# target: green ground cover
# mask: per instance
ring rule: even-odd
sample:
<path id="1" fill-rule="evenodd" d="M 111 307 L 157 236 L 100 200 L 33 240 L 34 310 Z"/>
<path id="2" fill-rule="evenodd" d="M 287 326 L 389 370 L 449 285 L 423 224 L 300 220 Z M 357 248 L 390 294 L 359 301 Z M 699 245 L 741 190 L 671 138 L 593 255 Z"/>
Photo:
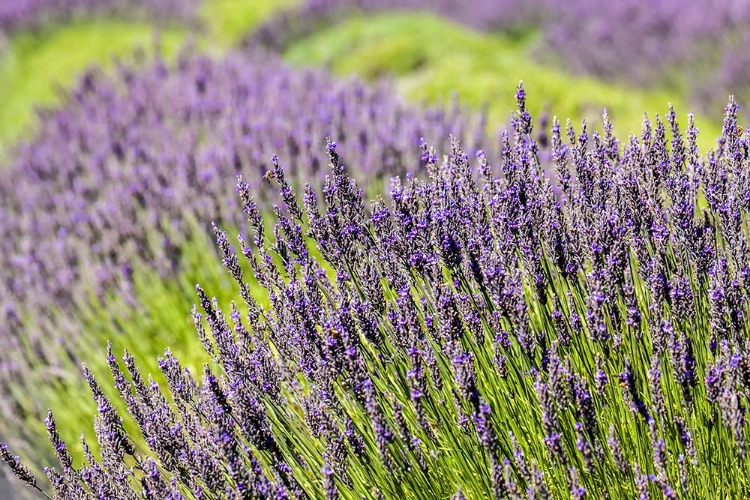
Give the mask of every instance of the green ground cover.
<path id="1" fill-rule="evenodd" d="M 643 111 L 664 112 L 667 102 L 673 101 L 682 114 L 689 110 L 679 89 L 643 91 L 576 76 L 535 63 L 530 54 L 538 40 L 533 33 L 503 35 L 478 33 L 425 13 L 398 13 L 354 18 L 343 21 L 293 45 L 285 54 L 287 61 L 297 65 L 326 65 L 339 74 L 355 73 L 367 78 L 392 76 L 399 91 L 416 102 L 442 102 L 456 94 L 462 103 L 475 109 L 486 103 L 493 128 L 506 122 L 508 109 L 512 109 L 513 88 L 522 78 L 531 94 L 543 97 L 537 106 L 563 118 L 586 119 L 594 123 L 598 122 L 603 108 L 607 107 L 618 131 L 638 131 Z M 92 65 L 108 65 L 114 57 L 127 57 L 138 48 L 153 48 L 154 30 L 149 24 L 102 19 L 52 27 L 13 37 L 0 55 L 0 135 L 0 152 L 34 129 L 34 107 L 52 105 L 59 102 L 63 89 L 70 87 L 83 70 Z M 297 0 L 266 1 L 210 0 L 200 10 L 203 29 L 195 31 L 176 26 L 160 30 L 159 40 L 166 56 L 173 55 L 184 42 L 191 40 L 210 53 L 219 54 L 238 44 L 244 35 L 276 9 L 292 4 Z M 719 122 L 699 117 L 698 124 L 703 133 L 703 146 L 711 146 L 719 130 L 707 124 Z"/>

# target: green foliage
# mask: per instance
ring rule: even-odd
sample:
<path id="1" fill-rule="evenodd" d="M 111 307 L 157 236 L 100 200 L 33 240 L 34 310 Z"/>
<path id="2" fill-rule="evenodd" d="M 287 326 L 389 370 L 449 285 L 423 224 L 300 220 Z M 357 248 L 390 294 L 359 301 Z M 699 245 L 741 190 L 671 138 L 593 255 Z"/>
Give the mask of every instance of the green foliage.
<path id="1" fill-rule="evenodd" d="M 487 103 L 490 123 L 494 127 L 507 124 L 507 110 L 513 108 L 513 91 L 519 80 L 523 80 L 528 92 L 545 98 L 529 110 L 537 117 L 545 110 L 561 118 L 585 119 L 592 124 L 600 122 L 602 111 L 606 106 L 621 138 L 629 132 L 639 132 L 644 111 L 664 113 L 668 102 L 673 102 L 678 109 L 690 109 L 675 89 L 646 91 L 622 85 L 605 84 L 592 78 L 576 76 L 535 63 L 530 55 L 536 43 L 535 35 L 527 33 L 523 36 L 479 33 L 425 13 L 389 13 L 349 19 L 292 45 L 285 54 L 285 60 L 296 65 L 325 65 L 338 74 L 358 74 L 371 79 L 391 74 L 402 93 L 415 100 L 438 102 L 448 100 L 455 93 L 461 103 L 477 108 Z M 720 123 L 721 109 L 717 109 L 715 118 L 697 117 L 696 121 L 701 131 L 702 147 L 713 147 L 720 130 L 713 124 Z"/>

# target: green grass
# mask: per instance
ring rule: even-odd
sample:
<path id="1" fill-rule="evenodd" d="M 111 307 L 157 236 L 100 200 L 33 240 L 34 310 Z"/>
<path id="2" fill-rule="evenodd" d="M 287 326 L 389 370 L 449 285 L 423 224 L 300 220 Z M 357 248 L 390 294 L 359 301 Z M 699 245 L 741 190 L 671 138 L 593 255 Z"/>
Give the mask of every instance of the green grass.
<path id="1" fill-rule="evenodd" d="M 487 103 L 491 126 L 507 124 L 509 113 L 515 107 L 514 96 L 518 80 L 523 80 L 528 93 L 532 116 L 538 117 L 545 108 L 563 121 L 570 117 L 576 125 L 583 117 L 590 123 L 600 122 L 603 108 L 607 108 L 619 137 L 626 137 L 631 130 L 639 134 L 643 112 L 665 114 L 669 101 L 674 103 L 678 113 L 685 115 L 690 109 L 679 89 L 644 91 L 622 86 L 603 83 L 591 78 L 576 76 L 535 63 L 530 55 L 537 40 L 532 33 L 507 35 L 478 33 L 434 16 L 423 13 L 395 13 L 351 18 L 292 45 L 285 53 L 285 59 L 295 65 L 323 65 L 340 75 L 357 74 L 369 79 L 390 75 L 395 80 L 398 90 L 410 99 L 429 103 L 444 102 L 455 92 L 460 102 L 475 109 Z M 722 108 L 710 117 L 696 116 L 703 147 L 713 147 L 720 130 Z"/>
<path id="2" fill-rule="evenodd" d="M 462 103 L 476 109 L 487 101 L 492 125 L 507 123 L 507 111 L 513 107 L 513 92 L 518 80 L 523 79 L 536 107 L 535 114 L 545 107 L 560 117 L 598 121 L 603 108 L 608 107 L 619 133 L 640 129 L 641 112 L 664 112 L 667 102 L 674 101 L 679 111 L 688 111 L 680 89 L 644 92 L 602 83 L 590 78 L 575 77 L 533 62 L 529 54 L 535 42 L 532 32 L 505 36 L 480 34 L 427 14 L 403 13 L 352 18 L 293 45 L 286 53 L 286 59 L 293 63 L 326 65 L 339 74 L 356 73 L 371 79 L 386 75 L 394 75 L 399 91 L 416 101 L 443 102 L 456 92 Z M 83 70 L 92 65 L 109 65 L 113 57 L 126 57 L 138 48 L 151 48 L 154 38 L 154 28 L 148 24 L 102 19 L 88 22 L 82 21 L 13 37 L 0 57 L 0 136 L 0 157 L 18 139 L 29 135 L 35 123 L 34 107 L 54 105 L 60 101 L 62 90 L 70 87 Z M 160 39 L 166 55 L 172 54 L 190 36 L 202 49 L 218 55 L 239 42 L 244 35 L 276 9 L 295 4 L 298 0 L 263 1 L 249 0 L 209 0 L 203 4 L 200 13 L 204 28 L 190 35 L 185 28 L 174 27 L 161 30 Z M 711 122 L 700 116 L 697 123 L 703 132 L 702 146 L 712 146 L 719 129 L 707 123 L 719 123 L 720 108 Z"/>

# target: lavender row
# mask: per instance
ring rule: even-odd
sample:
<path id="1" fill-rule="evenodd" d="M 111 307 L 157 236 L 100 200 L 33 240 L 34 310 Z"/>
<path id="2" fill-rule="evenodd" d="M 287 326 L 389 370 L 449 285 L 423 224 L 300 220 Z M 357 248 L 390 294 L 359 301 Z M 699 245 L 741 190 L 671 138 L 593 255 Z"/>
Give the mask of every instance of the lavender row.
<path id="1" fill-rule="evenodd" d="M 136 16 L 146 16 L 150 19 L 157 18 L 163 21 L 182 20 L 180 21 L 194 20 L 199 0 L 12 0 L 0 3 L 0 32 L 10 33 L 25 29 L 33 29 L 51 23 L 58 23 L 84 16 L 90 16 L 94 14 L 114 14 L 131 17 Z"/>
<path id="2" fill-rule="evenodd" d="M 140 69 L 120 68 L 116 77 L 105 77 L 95 72 L 84 76 L 63 107 L 44 116 L 35 139 L 19 147 L 14 160 L 0 179 L 0 301 L 4 318 L 0 323 L 0 344 L 5 353 L 0 369 L 4 397 L 25 380 L 24 373 L 59 364 L 60 350 L 53 338 L 69 346 L 81 338 L 81 329 L 73 322 L 59 320 L 59 310 L 68 311 L 90 292 L 103 299 L 114 288 L 128 295 L 135 261 L 143 264 L 167 280 L 180 275 L 183 247 L 196 225 L 208 234 L 207 220 L 238 227 L 241 221 L 231 179 L 241 172 L 252 175 L 253 188 L 269 214 L 275 198 L 260 176 L 270 167 L 271 154 L 280 153 L 295 185 L 304 180 L 320 185 L 327 158 L 320 148 L 328 135 L 340 137 L 341 152 L 356 165 L 355 177 L 375 183 L 380 178 L 421 169 L 418 141 L 423 135 L 437 141 L 452 133 L 462 135 L 472 126 L 455 110 L 428 109 L 419 112 L 402 104 L 385 85 L 372 88 L 355 80 L 339 81 L 319 71 L 294 72 L 269 55 L 246 56 L 233 54 L 220 61 L 185 54 L 172 69 L 159 60 Z M 19 421 L 7 403 L 3 408 L 5 422 Z"/>
<path id="3" fill-rule="evenodd" d="M 194 376 L 167 350 L 159 361 L 167 386 L 147 382 L 128 352 L 119 363 L 111 349 L 107 356 L 114 383 L 141 435 L 124 433 L 122 419 L 92 372 L 83 370 L 100 414 L 94 422 L 102 459 L 87 451 L 83 465 L 75 468 L 50 411 L 46 423 L 61 466 L 47 471 L 55 498 L 448 498 L 613 498 L 742 498 L 750 494 L 746 409 L 750 401 L 748 228 L 750 181 L 747 137 L 738 125 L 734 100 L 727 105 L 720 149 L 699 155 L 692 115 L 683 134 L 674 111 L 643 124 L 642 134 L 618 141 L 605 114 L 601 132 L 554 121 L 549 137 L 556 175 L 545 176 L 522 86 L 512 130 L 501 138 L 503 149 L 497 157 L 478 150 L 473 160 L 454 139 L 444 157 L 423 143 L 427 178 L 394 178 L 388 202 L 378 197 L 367 207 L 362 189 L 348 174 L 337 144 L 328 142 L 329 173 L 320 195 L 311 185 L 293 190 L 278 159 L 272 158 L 268 177 L 276 183 L 283 203 L 270 230 L 249 185 L 240 178 L 236 190 L 251 238 L 230 239 L 217 225 L 213 228 L 224 266 L 240 287 L 237 299 L 223 310 L 199 285 L 193 314 L 197 335 L 215 365 Z M 0 456 L 27 485 L 42 488 L 24 465 L 3 446 Z M 247 284 L 250 274 L 265 289 L 270 306 L 261 308 Z"/>
<path id="4" fill-rule="evenodd" d="M 750 26 L 750 4 L 741 0 L 723 2 L 664 0 L 657 1 L 633 0 L 603 4 L 594 0 L 536 0 L 520 2 L 513 0 L 473 0 L 461 2 L 412 0 L 307 0 L 302 6 L 279 11 L 267 22 L 247 37 L 246 46 L 262 45 L 280 51 L 291 43 L 311 34 L 322 26 L 333 24 L 351 14 L 395 10 L 430 11 L 467 26 L 484 31 L 541 31 L 543 42 L 535 51 L 542 63 L 559 64 L 567 70 L 580 71 L 612 81 L 627 81 L 645 86 L 675 84 L 685 87 L 698 105 L 709 108 L 730 93 L 746 95 L 749 90 L 746 54 L 750 52 L 750 38 L 744 34 Z"/>

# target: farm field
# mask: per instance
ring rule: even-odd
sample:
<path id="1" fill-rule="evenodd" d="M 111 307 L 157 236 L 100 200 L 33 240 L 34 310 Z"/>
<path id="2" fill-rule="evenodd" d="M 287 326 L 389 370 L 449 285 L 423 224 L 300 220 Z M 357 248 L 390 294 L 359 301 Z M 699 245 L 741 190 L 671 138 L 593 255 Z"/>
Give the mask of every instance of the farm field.
<path id="1" fill-rule="evenodd" d="M 742 498 L 750 493 L 745 411 L 750 397 L 748 282 L 749 147 L 745 103 L 750 90 L 744 62 L 750 11 L 733 6 L 631 0 L 597 13 L 588 0 L 430 2 L 375 0 L 69 0 L 27 0 L 0 8 L 0 311 L 0 454 L 11 479 L 0 487 L 0 499 L 169 498 L 481 499 L 486 498 Z"/>

